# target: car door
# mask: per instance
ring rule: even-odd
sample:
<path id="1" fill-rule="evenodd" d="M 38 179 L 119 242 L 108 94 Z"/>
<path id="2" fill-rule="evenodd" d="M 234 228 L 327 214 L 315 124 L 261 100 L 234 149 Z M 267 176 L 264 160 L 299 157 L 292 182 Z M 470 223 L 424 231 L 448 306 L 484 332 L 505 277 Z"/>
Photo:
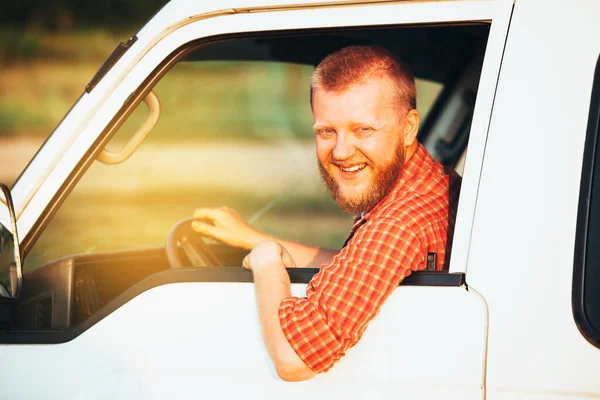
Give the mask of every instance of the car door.
<path id="1" fill-rule="evenodd" d="M 488 376 L 488 399 L 521 399 L 596 398 L 600 392 L 600 383 L 595 372 L 600 368 L 600 353 L 591 321 L 599 304 L 596 290 L 598 257 L 592 254 L 599 248 L 594 236 L 593 217 L 596 198 L 592 190 L 597 158 L 598 74 L 595 70 L 600 52 L 600 27 L 597 23 L 600 13 L 600 2 L 582 1 L 568 5 L 559 1 L 516 2 L 502 65 L 490 128 L 470 251 L 468 281 L 484 294 L 490 309 Z M 548 176 L 543 170 L 560 159 L 560 169 Z"/>
<path id="2" fill-rule="evenodd" d="M 480 1 L 295 4 L 211 9 L 207 4 L 170 3 L 112 57 L 17 181 L 13 189 L 23 247 L 30 254 L 73 189 L 129 114 L 190 50 L 227 43 L 219 48 L 220 60 L 239 60 L 248 42 L 275 44 L 283 39 L 285 58 L 293 59 L 295 38 L 309 36 L 332 40 L 341 32 L 358 32 L 359 37 L 376 37 L 385 42 L 385 33 L 406 32 L 405 44 L 428 42 L 429 27 L 459 30 L 465 25 L 487 29 L 475 80 L 468 80 L 468 62 L 430 109 L 438 122 L 471 104 L 463 123 L 447 124 L 445 130 L 433 123 L 421 137 L 434 150 L 438 143 L 453 143 L 445 131 L 467 132 L 468 146 L 449 271 L 442 273 L 417 273 L 406 279 L 387 301 L 360 341 L 331 371 L 303 384 L 287 384 L 277 378 L 261 340 L 250 274 L 238 267 L 171 269 L 166 266 L 130 285 L 78 321 L 70 310 L 61 328 L 3 333 L 3 355 L 15 362 L 0 380 L 0 389 L 10 397 L 33 397 L 42 387 L 48 398 L 163 397 L 197 397 L 270 396 L 331 398 L 393 397 L 475 399 L 484 396 L 487 341 L 487 311 L 485 300 L 465 283 L 471 231 L 490 114 L 512 6 L 510 1 L 499 0 L 486 2 Z M 127 269 L 128 255 L 114 254 L 70 257 L 44 264 L 39 275 L 52 269 L 70 272 L 76 276 L 90 266 L 109 262 Z M 314 270 L 303 268 L 290 272 L 295 295 L 302 296 Z M 73 293 L 71 305 L 86 295 L 75 277 L 62 290 Z M 54 287 L 51 298 L 58 304 L 59 291 Z M 28 385 L 14 385 L 26 376 Z M 437 62 L 455 62 L 459 59 L 443 58 Z M 470 92 L 473 101 L 460 102 Z M 22 306 L 38 309 L 40 302 Z M 115 272 L 117 282 L 125 280 Z"/>

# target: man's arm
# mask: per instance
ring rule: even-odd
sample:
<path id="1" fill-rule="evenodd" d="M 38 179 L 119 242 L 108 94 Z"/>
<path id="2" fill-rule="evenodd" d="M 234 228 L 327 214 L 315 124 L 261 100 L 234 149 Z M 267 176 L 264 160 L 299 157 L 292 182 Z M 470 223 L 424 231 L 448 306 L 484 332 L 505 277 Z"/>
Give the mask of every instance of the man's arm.
<path id="1" fill-rule="evenodd" d="M 300 381 L 312 378 L 315 374 L 302 360 L 293 349 L 287 340 L 282 330 L 278 314 L 279 305 L 283 299 L 291 296 L 291 284 L 285 268 L 295 267 L 294 263 L 288 252 L 279 243 L 270 241 L 261 243 L 244 259 L 243 266 L 253 271 L 259 318 L 265 344 L 270 357 L 274 363 L 277 374 L 285 381 Z"/>
<path id="2" fill-rule="evenodd" d="M 290 254 L 300 267 L 314 268 L 318 268 L 321 264 L 329 262 L 338 252 L 338 250 L 334 250 L 311 246 L 296 242 L 269 237 L 270 240 L 279 242 Z"/>
<path id="3" fill-rule="evenodd" d="M 283 240 L 276 238 L 258 230 L 251 226 L 241 215 L 231 208 L 225 207 L 220 208 L 203 208 L 195 210 L 194 217 L 200 219 L 192 224 L 194 230 L 231 246 L 251 250 L 261 242 L 270 241 L 275 241 L 281 243 L 290 254 L 296 265 L 303 267 L 319 267 L 322 263 L 330 261 L 337 252 L 337 251 L 307 245 L 291 241 Z"/>

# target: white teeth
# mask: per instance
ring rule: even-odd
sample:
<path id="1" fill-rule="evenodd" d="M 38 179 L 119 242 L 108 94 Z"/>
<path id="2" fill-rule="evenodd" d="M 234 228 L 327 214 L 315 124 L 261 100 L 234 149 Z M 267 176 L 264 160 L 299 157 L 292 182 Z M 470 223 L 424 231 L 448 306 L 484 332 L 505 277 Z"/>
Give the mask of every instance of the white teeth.
<path id="1" fill-rule="evenodd" d="M 365 167 L 367 165 L 363 164 L 359 164 L 361 165 L 356 165 L 352 167 L 348 168 L 339 167 L 345 172 L 354 172 L 359 170 Z"/>

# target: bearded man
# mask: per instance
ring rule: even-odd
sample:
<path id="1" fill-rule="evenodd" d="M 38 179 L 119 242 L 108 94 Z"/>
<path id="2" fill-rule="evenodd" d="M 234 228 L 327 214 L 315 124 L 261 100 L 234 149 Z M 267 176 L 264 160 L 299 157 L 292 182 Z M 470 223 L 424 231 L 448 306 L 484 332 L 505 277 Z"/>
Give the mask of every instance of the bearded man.
<path id="1" fill-rule="evenodd" d="M 404 63 L 389 51 L 377 46 L 350 46 L 327 56 L 314 71 L 311 84 L 311 97 L 318 164 L 323 179 L 341 208 L 358 216 L 344 247 L 339 251 L 327 250 L 272 237 L 251 227 L 238 213 L 230 209 L 198 209 L 193 216 L 211 221 L 213 225 L 200 221 L 192 223 L 196 231 L 231 245 L 251 250 L 242 265 L 253 272 L 260 322 L 266 347 L 280 378 L 290 381 L 305 380 L 328 370 L 359 340 L 371 319 L 375 317 L 383 303 L 405 277 L 413 271 L 425 269 L 427 253 L 434 252 L 438 255 L 436 269 L 441 270 L 447 262 L 446 248 L 453 229 L 457 189 L 450 195 L 449 185 L 458 178 L 445 173 L 443 166 L 434 161 L 417 139 L 419 123 L 414 78 Z M 321 267 L 307 287 L 306 298 L 291 297 L 289 277 L 285 269 L 296 265 Z"/>

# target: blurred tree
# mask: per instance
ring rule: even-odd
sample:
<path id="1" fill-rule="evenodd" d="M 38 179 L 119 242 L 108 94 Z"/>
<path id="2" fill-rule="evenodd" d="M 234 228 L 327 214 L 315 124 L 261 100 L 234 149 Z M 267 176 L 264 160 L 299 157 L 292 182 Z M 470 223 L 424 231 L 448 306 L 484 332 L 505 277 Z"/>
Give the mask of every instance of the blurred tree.
<path id="1" fill-rule="evenodd" d="M 147 20 L 167 2 L 166 0 L 108 0 L 93 2 L 78 0 L 55 0 L 51 2 L 42 0 L 3 1 L 0 7 L 0 23 L 4 26 L 8 25 L 21 27 L 27 30 L 67 30 L 75 28 L 95 27 L 99 26 L 120 29 L 136 26 Z"/>

